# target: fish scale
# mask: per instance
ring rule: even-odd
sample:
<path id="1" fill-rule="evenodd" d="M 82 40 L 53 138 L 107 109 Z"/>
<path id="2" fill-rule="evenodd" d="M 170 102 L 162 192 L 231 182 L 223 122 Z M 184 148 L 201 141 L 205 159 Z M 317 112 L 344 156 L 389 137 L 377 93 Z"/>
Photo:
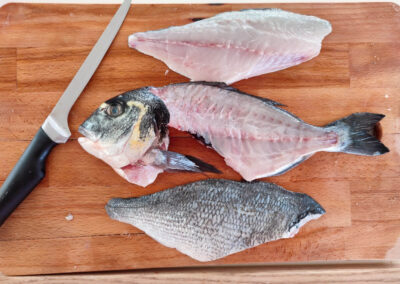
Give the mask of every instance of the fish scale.
<path id="1" fill-rule="evenodd" d="M 111 218 L 134 225 L 159 242 L 166 246 L 174 248 L 200 261 L 210 261 L 270 241 L 293 236 L 303 224 L 326 213 L 320 205 L 307 195 L 288 191 L 276 185 L 262 182 L 244 183 L 220 179 L 208 179 L 177 187 L 143 197 L 124 199 L 113 199 L 108 202 L 106 209 Z"/>

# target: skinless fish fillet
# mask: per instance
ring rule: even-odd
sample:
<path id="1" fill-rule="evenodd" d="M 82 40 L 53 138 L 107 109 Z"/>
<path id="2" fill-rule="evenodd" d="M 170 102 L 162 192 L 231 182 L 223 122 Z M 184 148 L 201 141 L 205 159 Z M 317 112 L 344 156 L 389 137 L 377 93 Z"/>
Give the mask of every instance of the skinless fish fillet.
<path id="1" fill-rule="evenodd" d="M 326 212 L 318 203 L 309 196 L 305 194 L 288 191 L 274 184 L 261 182 L 245 183 L 220 179 L 208 179 L 180 186 L 150 195 L 137 198 L 122 199 L 118 198 L 110 200 L 106 206 L 107 213 L 113 219 L 130 224 L 142 230 L 151 237 L 165 246 L 173 248 L 199 261 L 211 261 L 268 242 L 280 239 L 292 237 L 298 232 L 299 228 L 310 220 L 318 218 Z"/>
<path id="2" fill-rule="evenodd" d="M 383 154 L 390 151 L 371 134 L 376 123 L 382 119 L 385 115 L 369 113 L 356 113 L 324 127 L 318 127 L 310 125 L 288 112 L 278 107 L 279 103 L 247 94 L 222 83 L 192 82 L 188 83 L 174 84 L 158 88 L 148 88 L 149 92 L 158 96 L 163 100 L 171 114 L 169 125 L 180 130 L 187 131 L 201 138 L 204 143 L 215 149 L 225 160 L 228 165 L 238 172 L 248 181 L 264 177 L 281 174 L 297 165 L 318 151 L 341 152 L 372 156 Z"/>
<path id="3" fill-rule="evenodd" d="M 257 10 L 246 10 L 222 13 L 213 17 L 182 26 L 176 26 L 160 30 L 136 33 L 131 35 L 128 40 L 129 46 L 163 61 L 171 69 L 195 81 L 199 80 L 223 82 L 229 84 L 247 78 L 284 69 L 312 59 L 320 53 L 322 39 L 331 32 L 331 26 L 328 21 L 312 16 L 302 15 L 278 9 L 261 9 Z"/>

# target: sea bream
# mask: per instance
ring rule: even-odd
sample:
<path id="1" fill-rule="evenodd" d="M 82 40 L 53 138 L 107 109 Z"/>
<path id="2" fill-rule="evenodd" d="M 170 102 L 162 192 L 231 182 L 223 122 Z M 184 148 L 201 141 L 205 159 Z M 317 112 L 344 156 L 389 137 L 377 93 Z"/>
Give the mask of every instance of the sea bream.
<path id="1" fill-rule="evenodd" d="M 148 235 L 160 243 L 168 247 L 173 248 L 199 261 L 212 261 L 243 250 L 257 246 L 264 243 L 280 239 L 293 237 L 306 222 L 318 218 L 326 212 L 316 201 L 306 194 L 291 192 L 271 183 L 259 182 L 250 183 L 219 179 L 209 179 L 179 186 L 153 194 L 137 198 L 119 199 L 111 199 L 106 206 L 107 213 L 113 219 L 130 224 L 142 230 Z"/>
<path id="2" fill-rule="evenodd" d="M 252 9 L 222 13 L 215 16 L 182 26 L 175 26 L 159 30 L 135 33 L 129 36 L 128 42 L 129 46 L 143 53 L 161 60 L 171 69 L 193 80 L 224 82 L 228 84 L 244 79 L 294 66 L 316 57 L 320 52 L 322 39 L 330 33 L 332 29 L 329 22 L 314 16 L 308 16 L 277 9 Z"/>
<path id="3" fill-rule="evenodd" d="M 168 130 L 167 126 L 170 116 L 168 110 L 162 100 L 145 89 L 124 93 L 105 102 L 79 127 L 79 132 L 85 136 L 77 139 L 80 145 L 89 153 L 102 160 L 109 165 L 121 176 L 130 182 L 142 186 L 146 186 L 154 181 L 159 173 L 166 171 L 219 172 L 216 168 L 196 158 L 169 151 L 167 151 L 169 143 Z"/>
<path id="4" fill-rule="evenodd" d="M 281 108 L 281 104 L 268 99 L 250 95 L 222 83 L 190 82 L 188 83 L 173 84 L 163 87 L 148 87 L 133 92 L 145 92 L 150 95 L 155 95 L 162 99 L 171 114 L 169 126 L 191 133 L 216 150 L 220 155 L 224 157 L 227 164 L 239 173 L 245 180 L 250 181 L 260 178 L 281 174 L 299 164 L 318 151 L 340 152 L 372 156 L 380 155 L 389 151 L 382 143 L 371 134 L 375 126 L 385 115 L 370 113 L 355 113 L 349 116 L 322 127 L 313 126 Z"/>

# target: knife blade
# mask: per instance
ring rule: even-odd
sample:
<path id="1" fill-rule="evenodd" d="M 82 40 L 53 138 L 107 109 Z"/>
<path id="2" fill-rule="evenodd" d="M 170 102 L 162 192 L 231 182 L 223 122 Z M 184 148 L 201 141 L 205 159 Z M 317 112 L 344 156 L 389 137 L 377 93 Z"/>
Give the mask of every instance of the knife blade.
<path id="1" fill-rule="evenodd" d="M 30 143 L 13 169 L 4 182 L 0 189 L 0 227 L 4 222 L 18 206 L 40 182 L 45 177 L 45 163 L 48 156 L 51 151 L 57 144 L 64 143 L 68 140 L 71 135 L 68 125 L 68 115 L 73 105 L 88 83 L 99 65 L 114 39 L 120 28 L 130 8 L 131 0 L 124 0 L 97 42 L 53 109 Z"/>

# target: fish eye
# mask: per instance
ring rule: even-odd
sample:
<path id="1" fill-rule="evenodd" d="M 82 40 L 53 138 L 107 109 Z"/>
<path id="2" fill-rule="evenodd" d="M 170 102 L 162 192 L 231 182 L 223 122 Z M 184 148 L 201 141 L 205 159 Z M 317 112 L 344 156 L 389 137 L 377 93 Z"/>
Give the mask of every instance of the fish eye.
<path id="1" fill-rule="evenodd" d="M 122 105 L 118 103 L 111 103 L 106 109 L 107 116 L 108 115 L 112 117 L 116 117 L 122 114 L 124 110 Z"/>

